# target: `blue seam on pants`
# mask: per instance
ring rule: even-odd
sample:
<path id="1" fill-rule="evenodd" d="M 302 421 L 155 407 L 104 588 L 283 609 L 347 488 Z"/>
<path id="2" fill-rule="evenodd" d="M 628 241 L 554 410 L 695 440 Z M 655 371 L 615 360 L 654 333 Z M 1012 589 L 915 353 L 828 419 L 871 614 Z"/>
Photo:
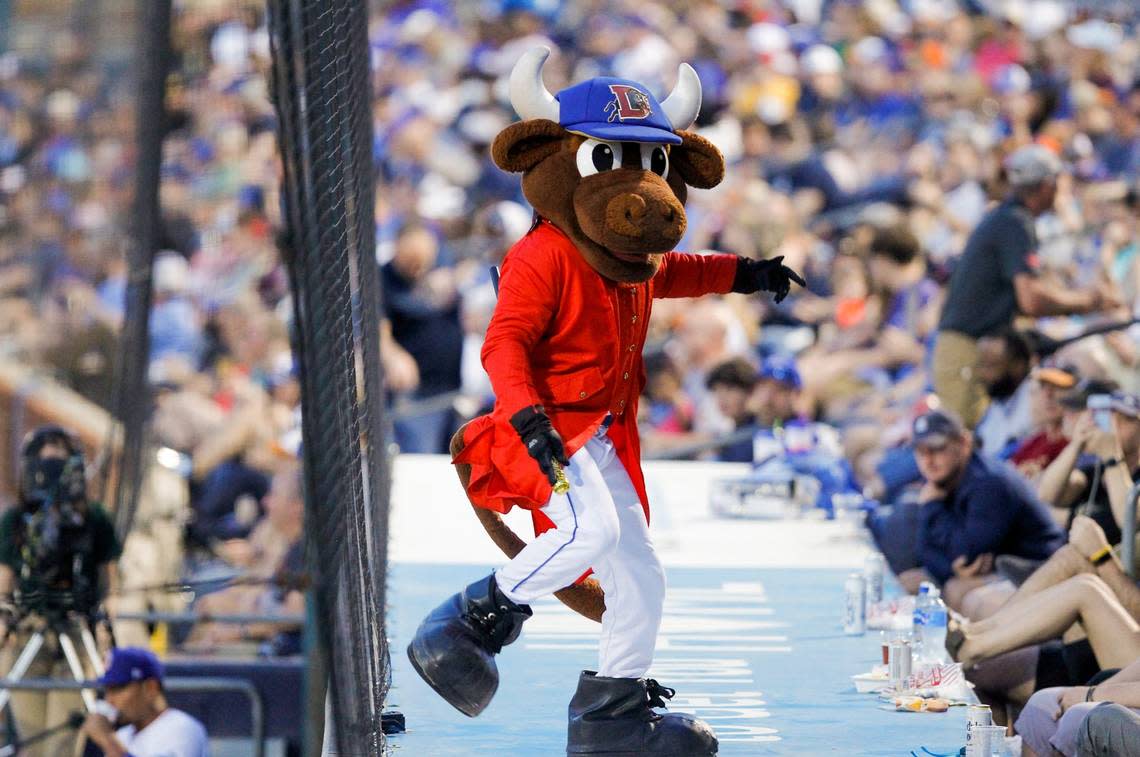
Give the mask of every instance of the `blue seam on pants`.
<path id="1" fill-rule="evenodd" d="M 578 524 L 576 516 L 576 512 L 570 494 L 566 493 L 567 499 L 570 505 L 574 521 L 574 525 L 570 539 L 561 546 L 529 574 L 517 583 L 511 590 L 512 594 L 522 585 L 531 578 L 548 563 L 563 549 L 574 542 L 578 528 Z"/>

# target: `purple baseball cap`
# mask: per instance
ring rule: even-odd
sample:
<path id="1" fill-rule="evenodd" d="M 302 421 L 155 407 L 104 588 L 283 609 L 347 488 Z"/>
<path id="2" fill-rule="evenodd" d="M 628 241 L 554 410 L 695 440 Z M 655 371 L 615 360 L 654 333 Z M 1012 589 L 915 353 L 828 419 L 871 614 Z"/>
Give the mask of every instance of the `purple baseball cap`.
<path id="1" fill-rule="evenodd" d="M 104 674 L 98 681 L 102 687 L 119 687 L 133 682 L 151 679 L 163 681 L 163 666 L 155 654 L 147 649 L 139 647 L 123 647 L 112 650 L 110 661 Z"/>
<path id="2" fill-rule="evenodd" d="M 561 90 L 555 97 L 559 104 L 559 124 L 569 131 L 602 140 L 665 144 L 682 144 L 682 138 L 675 134 L 673 125 L 656 98 L 645 86 L 629 80 L 610 77 L 597 77 Z"/>

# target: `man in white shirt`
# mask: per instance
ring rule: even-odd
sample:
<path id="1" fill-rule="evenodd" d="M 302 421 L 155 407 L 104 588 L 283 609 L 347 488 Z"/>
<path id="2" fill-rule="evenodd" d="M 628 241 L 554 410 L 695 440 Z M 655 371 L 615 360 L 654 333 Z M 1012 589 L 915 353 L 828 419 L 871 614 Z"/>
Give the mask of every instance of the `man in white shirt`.
<path id="1" fill-rule="evenodd" d="M 1033 363 L 1032 348 L 1024 335 L 1011 329 L 1005 329 L 996 334 L 983 337 L 977 341 L 978 359 L 975 371 L 991 401 L 975 432 L 980 444 L 980 450 L 987 455 L 1004 458 L 1013 451 L 1014 443 L 1019 442 L 1033 430 L 1031 407 L 1032 381 L 1028 379 Z"/>
<path id="2" fill-rule="evenodd" d="M 168 706 L 164 693 L 162 665 L 153 653 L 143 648 L 129 647 L 114 649 L 105 674 L 100 680 L 107 702 L 117 713 L 116 721 L 122 726 L 116 731 L 111 719 L 97 711 L 89 714 L 81 731 L 109 757 L 208 757 L 208 741 L 204 726 L 188 714 Z"/>

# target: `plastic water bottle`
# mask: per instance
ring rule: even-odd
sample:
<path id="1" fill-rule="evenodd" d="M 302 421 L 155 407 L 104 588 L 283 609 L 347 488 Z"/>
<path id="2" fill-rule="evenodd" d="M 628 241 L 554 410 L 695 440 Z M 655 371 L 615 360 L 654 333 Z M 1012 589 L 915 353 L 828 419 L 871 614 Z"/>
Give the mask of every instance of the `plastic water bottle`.
<path id="1" fill-rule="evenodd" d="M 923 582 L 920 586 L 915 602 L 915 607 L 913 615 L 913 638 L 912 647 L 916 663 L 923 658 L 925 651 L 925 640 L 931 596 L 930 591 L 935 587 L 929 582 Z"/>
<path id="2" fill-rule="evenodd" d="M 926 613 L 926 618 L 924 626 L 924 653 L 925 661 L 939 664 L 949 662 L 948 656 L 945 645 L 947 632 L 948 614 L 947 607 L 941 598 L 939 589 L 934 588 L 927 594 L 930 598 Z"/>

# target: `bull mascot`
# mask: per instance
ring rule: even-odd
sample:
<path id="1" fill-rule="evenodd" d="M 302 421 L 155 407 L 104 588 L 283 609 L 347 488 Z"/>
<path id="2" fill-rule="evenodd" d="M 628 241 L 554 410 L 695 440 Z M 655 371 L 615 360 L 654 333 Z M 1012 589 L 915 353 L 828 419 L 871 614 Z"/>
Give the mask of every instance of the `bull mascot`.
<path id="1" fill-rule="evenodd" d="M 640 459 L 636 404 L 645 379 L 641 355 L 654 298 L 769 291 L 780 301 L 801 278 L 778 259 L 758 261 L 727 254 L 698 255 L 670 252 L 685 232 L 687 187 L 712 188 L 724 178 L 724 158 L 710 142 L 689 130 L 701 105 L 701 85 L 692 67 L 682 63 L 675 89 L 662 103 L 637 82 L 607 77 L 590 79 L 551 95 L 542 83 L 542 68 L 550 50 L 536 47 L 521 56 L 510 77 L 510 98 L 521 119 L 498 134 L 491 149 L 495 163 L 506 172 L 521 172 L 523 192 L 537 213 L 535 225 L 504 257 L 497 304 L 481 355 L 497 398 L 492 412 L 468 422 L 452 441 L 453 460 L 480 520 L 511 561 L 447 600 L 424 619 L 407 651 L 415 669 L 436 692 L 467 716 L 476 716 L 488 705 L 499 684 L 494 656 L 517 638 L 535 600 L 553 593 L 583 614 L 602 622 L 598 671 L 582 671 L 569 710 L 567 755 L 640 755 L 700 757 L 717 753 L 717 739 L 708 725 L 691 715 L 656 713 L 675 692 L 645 677 L 652 660 L 665 597 L 665 576 L 648 530 L 649 511 Z M 517 505 L 532 512 L 537 538 L 526 544 L 503 525 L 499 515 Z"/>

